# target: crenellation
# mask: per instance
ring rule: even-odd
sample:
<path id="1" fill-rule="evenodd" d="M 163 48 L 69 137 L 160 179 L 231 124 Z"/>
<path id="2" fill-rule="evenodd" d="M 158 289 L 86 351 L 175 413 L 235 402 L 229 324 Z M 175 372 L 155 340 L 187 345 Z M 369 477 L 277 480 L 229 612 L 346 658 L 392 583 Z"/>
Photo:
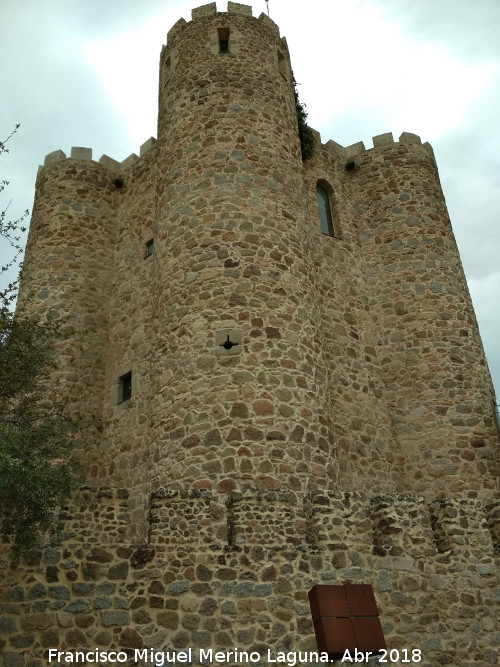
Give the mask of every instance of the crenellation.
<path id="1" fill-rule="evenodd" d="M 208 490 L 196 490 L 168 491 L 161 489 L 153 494 L 150 507 L 150 523 L 149 538 L 152 544 L 165 545 L 199 545 L 212 542 L 212 524 L 210 510 L 212 493 Z"/>
<path id="2" fill-rule="evenodd" d="M 92 161 L 92 149 L 84 147 L 72 147 L 70 157 L 71 159 L 75 159 L 88 161 Z"/>
<path id="3" fill-rule="evenodd" d="M 127 169 L 133 165 L 139 160 L 139 156 L 137 154 L 133 153 L 120 162 L 121 167 L 122 171 Z"/>
<path id="4" fill-rule="evenodd" d="M 476 499 L 462 499 L 444 498 L 431 503 L 431 518 L 439 552 L 445 552 L 452 550 L 458 555 L 462 553 L 469 559 L 493 557 L 493 545 L 483 501 Z"/>
<path id="5" fill-rule="evenodd" d="M 365 144 L 361 141 L 344 148 L 344 153 L 346 158 L 350 158 L 355 157 L 362 153 L 366 151 Z"/>
<path id="6" fill-rule="evenodd" d="M 363 583 L 373 586 L 388 649 L 419 648 L 424 666 L 494 664 L 498 658 L 497 577 L 500 534 L 496 461 L 499 439 L 491 414 L 492 387 L 431 146 L 405 131 L 396 142 L 391 132 L 374 136 L 372 149 L 361 142 L 345 147 L 314 132 L 316 147 L 311 159 L 302 161 L 294 91 L 286 42 L 266 13 L 254 19 L 250 6 L 230 2 L 225 13 L 212 3 L 193 9 L 191 22 L 180 19 L 169 32 L 160 63 L 158 134 L 121 163 L 105 155 L 93 162 L 91 148 L 72 148 L 70 159 L 60 150 L 48 155 L 39 173 L 19 298 L 19 312 L 54 313 L 73 324 L 75 335 L 59 342 L 55 387 L 74 399 L 70 409 L 86 418 L 85 443 L 74 443 L 90 484 L 60 510 L 61 530 L 53 545 L 36 549 L 20 564 L 10 566 L 7 542 L 0 551 L 0 664 L 42 664 L 49 646 L 116 649 L 187 647 L 314 651 L 316 647 L 306 592 L 315 584 Z"/>
<path id="7" fill-rule="evenodd" d="M 422 145 L 421 137 L 417 135 L 412 133 L 407 132 L 403 132 L 400 136 L 399 139 L 399 143 L 404 144 Z"/>
<path id="8" fill-rule="evenodd" d="M 113 489 L 106 487 L 95 489 L 84 487 L 74 497 L 70 505 L 61 508 L 59 519 L 65 525 L 60 534 L 61 543 L 67 541 L 92 544 L 113 544 L 125 542 L 127 537 L 126 533 L 129 522 L 128 499 L 129 495 L 126 489 Z"/>
<path id="9" fill-rule="evenodd" d="M 266 13 L 262 12 L 257 19 L 270 30 L 278 37 L 280 36 L 280 31 L 279 27 Z M 285 40 L 282 38 L 283 47 L 288 48 Z"/>
<path id="10" fill-rule="evenodd" d="M 330 139 L 324 146 L 327 150 L 329 152 L 336 156 L 341 157 L 345 157 L 345 147 L 334 141 Z"/>
<path id="11" fill-rule="evenodd" d="M 103 154 L 99 160 L 99 164 L 103 165 L 106 168 L 112 171 L 120 171 L 121 167 L 121 163 L 118 161 L 104 154 Z"/>
<path id="12" fill-rule="evenodd" d="M 66 154 L 61 150 L 57 150 L 50 153 L 45 156 L 44 165 L 44 166 L 66 159 Z"/>
<path id="13" fill-rule="evenodd" d="M 215 2 L 211 2 L 213 3 L 208 3 L 199 7 L 192 9 L 191 14 L 191 19 L 194 20 L 205 17 L 212 16 L 217 13 L 217 7 Z"/>
<path id="14" fill-rule="evenodd" d="M 430 516 L 424 498 L 402 495 L 395 496 L 386 494 L 372 499 L 371 504 L 371 511 L 373 523 L 374 545 L 374 553 L 381 556 L 410 556 L 414 558 L 422 558 L 436 553 L 430 521 Z"/>
<path id="15" fill-rule="evenodd" d="M 230 14 L 242 15 L 243 16 L 252 17 L 252 6 L 234 2 L 228 0 L 227 11 Z"/>
<path id="16" fill-rule="evenodd" d="M 296 544 L 301 538 L 295 533 L 294 518 L 290 502 L 290 495 L 288 491 L 276 491 L 246 490 L 241 492 L 231 492 L 227 500 L 228 514 L 228 539 L 230 545 L 239 546 L 243 545 L 282 546 L 289 544 Z"/>
<path id="17" fill-rule="evenodd" d="M 141 157 L 155 145 L 157 141 L 155 137 L 150 137 L 149 139 L 140 146 L 140 157 Z"/>
<path id="18" fill-rule="evenodd" d="M 306 498 L 306 514 L 308 526 L 307 538 L 310 543 L 320 546 L 325 546 L 336 554 L 335 559 L 339 560 L 341 553 L 354 548 L 360 553 L 368 554 L 371 550 L 372 538 L 372 529 L 369 512 L 369 506 L 365 498 L 362 494 L 355 492 L 317 491 Z"/>
<path id="19" fill-rule="evenodd" d="M 375 148 L 384 146 L 389 145 L 394 143 L 394 140 L 392 132 L 385 133 L 372 137 L 373 145 Z"/>
<path id="20" fill-rule="evenodd" d="M 166 42 L 167 47 L 170 42 L 180 34 L 184 29 L 188 25 L 184 18 L 180 18 L 172 27 L 167 33 Z"/>

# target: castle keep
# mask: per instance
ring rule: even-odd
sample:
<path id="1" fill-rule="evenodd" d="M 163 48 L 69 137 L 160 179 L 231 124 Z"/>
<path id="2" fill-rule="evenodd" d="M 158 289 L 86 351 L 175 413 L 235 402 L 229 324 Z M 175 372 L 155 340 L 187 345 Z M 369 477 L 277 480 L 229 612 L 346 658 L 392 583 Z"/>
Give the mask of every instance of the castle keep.
<path id="1" fill-rule="evenodd" d="M 121 651 L 133 656 L 135 649 L 247 651 L 266 652 L 317 651 L 307 593 L 314 584 L 371 584 L 388 648 L 400 652 L 392 664 L 405 664 L 403 650 L 421 649 L 420 665 L 499 665 L 500 646 L 498 568 L 499 545 L 498 426 L 495 420 L 493 389 L 431 147 L 411 133 L 378 135 L 368 149 L 361 143 L 346 148 L 316 136 L 313 156 L 302 161 L 292 74 L 286 41 L 266 14 L 255 18 L 249 6 L 229 2 L 227 12 L 217 12 L 215 2 L 193 10 L 190 23 L 180 19 L 170 30 L 160 60 L 158 135 L 121 163 L 106 156 L 94 162 L 90 148 L 51 152 L 39 173 L 20 296 L 20 308 L 68 318 L 77 333 L 60 348 L 59 379 L 89 417 L 89 441 L 81 450 L 89 485 L 61 514 L 60 543 L 31 555 L 23 567 L 9 568 L 4 551 L 0 579 L 0 665 L 48 665 L 49 649 Z"/>

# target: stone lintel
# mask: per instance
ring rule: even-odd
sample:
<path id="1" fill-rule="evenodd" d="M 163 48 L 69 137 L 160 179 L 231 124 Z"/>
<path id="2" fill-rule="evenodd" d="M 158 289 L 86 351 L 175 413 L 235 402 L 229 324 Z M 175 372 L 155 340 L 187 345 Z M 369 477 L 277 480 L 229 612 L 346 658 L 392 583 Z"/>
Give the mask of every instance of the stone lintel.
<path id="1" fill-rule="evenodd" d="M 90 161 L 92 160 L 92 149 L 84 147 L 71 147 L 71 153 L 70 157 L 73 159 L 77 159 L 81 160 Z"/>

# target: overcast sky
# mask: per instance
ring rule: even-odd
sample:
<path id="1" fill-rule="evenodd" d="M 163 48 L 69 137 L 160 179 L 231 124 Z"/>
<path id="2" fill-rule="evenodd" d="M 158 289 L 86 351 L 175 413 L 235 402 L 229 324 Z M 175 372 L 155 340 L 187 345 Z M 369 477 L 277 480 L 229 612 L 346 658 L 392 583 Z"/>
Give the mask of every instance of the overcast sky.
<path id="1" fill-rule="evenodd" d="M 362 140 L 371 148 L 371 136 L 392 131 L 396 140 L 402 131 L 414 132 L 434 147 L 446 199 L 477 315 L 492 375 L 500 398 L 500 260 L 500 203 L 499 182 L 500 130 L 500 0 L 269 0 L 269 13 L 287 39 L 300 95 L 309 113 L 308 123 L 321 133 L 323 143 L 331 139 L 345 146 Z M 4 139 L 16 123 L 22 123 L 19 133 L 9 142 L 10 154 L 0 158 L 0 179 L 9 179 L 8 197 L 2 196 L 1 205 L 12 197 L 11 216 L 32 205 L 36 171 L 47 153 L 60 148 L 68 155 L 72 146 L 93 147 L 95 160 L 104 153 L 120 161 L 139 148 L 140 144 L 156 133 L 158 58 L 168 30 L 181 16 L 190 21 L 190 10 L 203 2 L 180 0 L 0 0 L 0 139 Z M 267 10 L 265 0 L 253 0 L 254 17 Z M 218 0 L 218 11 L 226 11 L 226 0 Z"/>

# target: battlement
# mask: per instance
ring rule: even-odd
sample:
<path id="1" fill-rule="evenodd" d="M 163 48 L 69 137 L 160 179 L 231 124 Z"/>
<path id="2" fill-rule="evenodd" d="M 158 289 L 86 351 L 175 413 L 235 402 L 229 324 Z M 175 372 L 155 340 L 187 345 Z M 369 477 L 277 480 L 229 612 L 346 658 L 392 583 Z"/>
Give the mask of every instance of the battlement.
<path id="1" fill-rule="evenodd" d="M 435 156 L 432 147 L 428 142 L 423 143 L 419 135 L 407 132 L 403 132 L 400 136 L 398 141 L 395 141 L 392 132 L 385 133 L 372 137 L 373 147 L 366 147 L 363 141 L 358 142 L 345 147 L 330 139 L 324 144 L 321 143 L 321 137 L 319 132 L 313 130 L 316 140 L 316 145 L 322 148 L 332 155 L 346 159 L 351 159 L 369 151 L 376 149 L 383 149 L 397 145 L 404 145 L 417 146 L 421 147 L 432 156 Z"/>
<path id="2" fill-rule="evenodd" d="M 318 131 L 313 130 L 316 140 L 316 144 L 334 156 L 349 160 L 373 149 L 382 149 L 397 145 L 404 145 L 419 146 L 432 156 L 435 156 L 432 147 L 428 142 L 423 143 L 418 135 L 406 131 L 401 134 L 398 141 L 394 140 L 392 132 L 386 133 L 372 137 L 373 147 L 366 147 L 362 141 L 345 147 L 330 139 L 324 145 L 321 141 L 321 136 Z M 39 166 L 38 173 L 46 166 L 58 162 L 70 160 L 77 160 L 90 162 L 101 165 L 113 172 L 120 173 L 127 170 L 156 145 L 157 141 L 154 137 L 151 137 L 140 146 L 139 155 L 132 153 L 123 160 L 118 161 L 104 154 L 97 160 L 92 160 L 92 148 L 82 147 L 72 147 L 69 157 L 61 149 L 51 152 L 45 156 L 44 164 Z M 199 9 L 211 6 L 207 5 Z"/>
<path id="3" fill-rule="evenodd" d="M 139 156 L 133 153 L 120 162 L 104 154 L 97 160 L 93 160 L 92 155 L 92 148 L 82 147 L 72 147 L 69 157 L 61 150 L 56 150 L 50 153 L 45 156 L 44 164 L 39 166 L 38 173 L 46 166 L 62 161 L 75 160 L 90 162 L 101 165 L 111 171 L 118 173 L 125 171 L 134 164 L 155 146 L 157 140 L 153 137 L 151 137 L 141 145 Z"/>
<path id="4" fill-rule="evenodd" d="M 191 20 L 196 21 L 217 15 L 222 16 L 227 15 L 229 19 L 233 16 L 243 16 L 253 18 L 252 6 L 228 1 L 227 12 L 218 12 L 216 2 L 205 4 L 193 9 L 191 13 Z M 181 18 L 174 24 L 167 34 L 166 44 L 169 45 L 185 28 L 188 24 L 185 19 Z M 279 28 L 266 14 L 261 13 L 256 20 L 263 22 L 279 37 L 280 33 Z"/>
<path id="5" fill-rule="evenodd" d="M 294 505 L 287 490 L 268 491 L 254 490 L 234 491 L 227 495 L 220 495 L 204 489 L 166 490 L 162 488 L 152 494 L 149 511 L 149 544 L 171 548 L 180 545 L 213 548 L 252 546 L 283 548 L 302 546 L 314 547 L 337 553 L 354 549 L 359 555 L 421 559 L 447 553 L 458 559 L 482 559 L 493 556 L 499 549 L 498 538 L 500 504 L 487 505 L 480 499 L 440 499 L 428 506 L 423 497 L 393 494 L 369 497 L 357 492 L 319 491 L 308 494 L 301 504 Z M 84 488 L 61 514 L 63 529 L 60 535 L 62 540 L 96 543 L 124 543 L 130 522 L 127 507 L 127 490 L 95 489 Z M 219 524 L 225 525 L 225 530 L 216 530 Z"/>

